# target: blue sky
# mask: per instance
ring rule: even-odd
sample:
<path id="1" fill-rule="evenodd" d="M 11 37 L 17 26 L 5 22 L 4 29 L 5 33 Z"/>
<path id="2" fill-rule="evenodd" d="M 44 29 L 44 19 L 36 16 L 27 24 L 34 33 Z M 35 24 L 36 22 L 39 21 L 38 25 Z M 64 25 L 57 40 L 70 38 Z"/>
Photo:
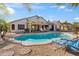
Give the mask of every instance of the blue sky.
<path id="1" fill-rule="evenodd" d="M 6 5 L 10 11 L 10 15 L 9 15 L 6 17 L 10 20 L 8 21 L 11 21 L 23 18 L 28 17 L 34 16 L 35 15 L 39 15 L 43 17 L 47 20 L 53 21 L 54 20 L 59 20 L 63 22 L 64 21 L 72 22 L 75 21 L 79 21 L 79 7 L 74 8 L 76 7 L 71 7 L 71 5 L 69 4 L 62 5 L 60 6 L 55 5 L 57 4 L 49 3 L 33 3 L 32 6 L 32 10 L 33 11 L 29 12 L 26 7 L 19 3 L 7 3 Z"/>

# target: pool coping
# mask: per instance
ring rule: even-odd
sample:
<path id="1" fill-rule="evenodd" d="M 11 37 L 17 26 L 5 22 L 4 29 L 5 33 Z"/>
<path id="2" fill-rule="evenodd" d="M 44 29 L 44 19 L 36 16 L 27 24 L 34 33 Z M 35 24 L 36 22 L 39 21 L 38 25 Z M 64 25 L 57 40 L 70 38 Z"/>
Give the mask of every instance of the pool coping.
<path id="1" fill-rule="evenodd" d="M 51 31 L 49 32 L 41 32 L 37 33 L 39 32 L 33 33 L 25 33 L 18 35 L 16 33 L 16 37 L 17 36 L 28 34 L 40 34 L 44 33 L 42 34 L 49 33 L 56 33 L 54 32 L 59 33 L 61 33 L 57 31 Z M 64 33 L 64 32 L 60 32 L 62 33 Z"/>
<path id="2" fill-rule="evenodd" d="M 52 43 L 52 40 L 50 40 L 46 42 L 30 42 L 26 41 L 28 42 L 24 41 L 20 41 L 13 39 L 15 38 L 10 38 L 9 42 L 10 40 L 11 42 L 23 45 L 27 46 L 36 45 L 47 44 Z M 11 41 L 11 39 L 12 39 L 12 40 Z"/>

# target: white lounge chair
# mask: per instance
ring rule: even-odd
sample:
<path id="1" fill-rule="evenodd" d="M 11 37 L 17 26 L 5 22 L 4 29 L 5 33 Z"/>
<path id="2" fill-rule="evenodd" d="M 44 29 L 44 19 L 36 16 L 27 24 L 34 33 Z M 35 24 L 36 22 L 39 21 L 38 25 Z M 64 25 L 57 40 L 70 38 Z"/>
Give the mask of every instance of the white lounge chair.
<path id="1" fill-rule="evenodd" d="M 48 31 L 46 30 L 48 29 L 44 28 L 43 27 L 44 31 Z"/>
<path id="2" fill-rule="evenodd" d="M 44 31 L 41 27 L 40 30 L 40 31 Z"/>

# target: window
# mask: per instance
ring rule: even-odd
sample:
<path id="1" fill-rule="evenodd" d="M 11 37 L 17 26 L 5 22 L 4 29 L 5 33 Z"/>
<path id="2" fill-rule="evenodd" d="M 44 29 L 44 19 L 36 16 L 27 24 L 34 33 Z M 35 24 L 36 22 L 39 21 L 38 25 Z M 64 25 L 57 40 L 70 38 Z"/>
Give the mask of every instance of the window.
<path id="1" fill-rule="evenodd" d="M 18 30 L 24 30 L 25 29 L 25 25 L 23 24 L 18 24 Z"/>
<path id="2" fill-rule="evenodd" d="M 16 25 L 12 24 L 12 30 L 15 30 L 15 26 Z"/>

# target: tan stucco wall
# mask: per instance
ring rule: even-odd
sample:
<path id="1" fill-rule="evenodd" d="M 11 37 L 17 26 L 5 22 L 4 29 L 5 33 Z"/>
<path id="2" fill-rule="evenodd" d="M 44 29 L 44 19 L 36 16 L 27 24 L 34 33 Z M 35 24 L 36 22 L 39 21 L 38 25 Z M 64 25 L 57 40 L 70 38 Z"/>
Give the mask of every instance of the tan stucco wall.
<path id="1" fill-rule="evenodd" d="M 11 32 L 20 32 L 25 30 L 18 30 L 18 24 L 24 24 L 25 26 L 25 28 L 27 28 L 26 19 L 22 19 L 24 20 L 20 20 L 10 23 L 12 24 L 10 25 L 15 24 L 15 30 L 12 30 L 12 26 L 10 29 Z"/>

